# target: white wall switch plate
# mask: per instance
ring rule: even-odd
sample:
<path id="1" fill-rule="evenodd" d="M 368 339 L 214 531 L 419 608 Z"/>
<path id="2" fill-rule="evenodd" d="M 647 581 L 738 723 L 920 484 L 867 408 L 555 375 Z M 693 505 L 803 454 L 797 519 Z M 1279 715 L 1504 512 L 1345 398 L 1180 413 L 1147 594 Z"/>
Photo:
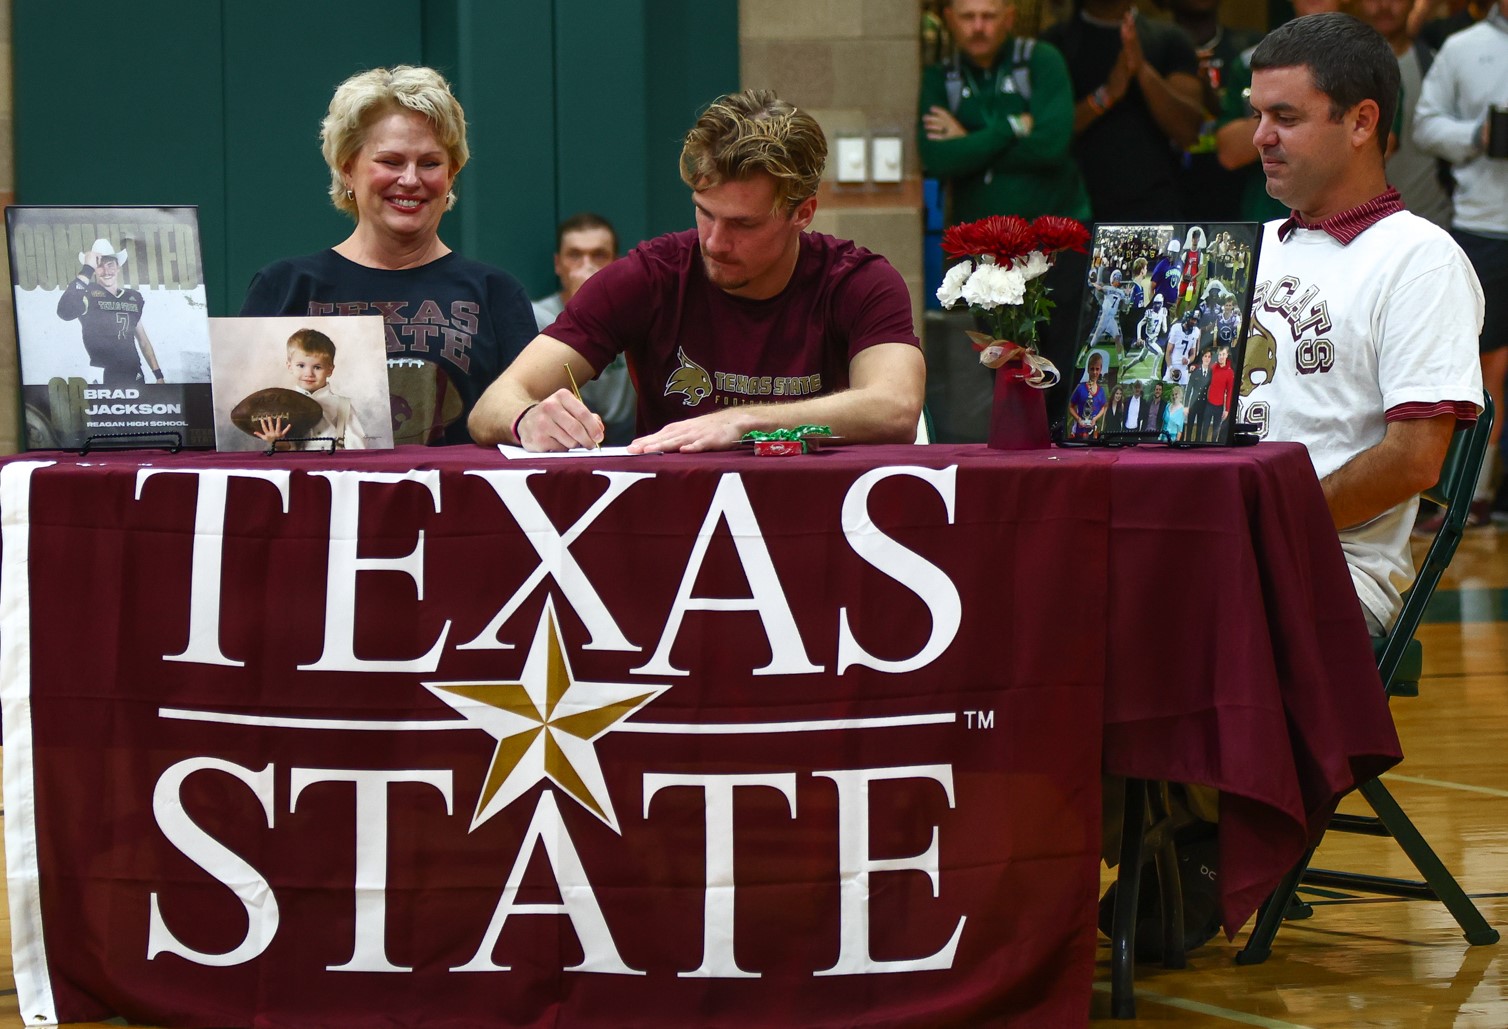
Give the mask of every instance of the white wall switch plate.
<path id="1" fill-rule="evenodd" d="M 872 142 L 872 157 L 873 161 L 872 176 L 873 181 L 879 183 L 898 183 L 902 181 L 903 163 L 902 141 L 900 137 L 875 137 Z"/>
<path id="2" fill-rule="evenodd" d="M 841 183 L 864 183 L 867 178 L 867 141 L 862 137 L 838 137 L 836 144 L 836 167 L 837 181 Z"/>

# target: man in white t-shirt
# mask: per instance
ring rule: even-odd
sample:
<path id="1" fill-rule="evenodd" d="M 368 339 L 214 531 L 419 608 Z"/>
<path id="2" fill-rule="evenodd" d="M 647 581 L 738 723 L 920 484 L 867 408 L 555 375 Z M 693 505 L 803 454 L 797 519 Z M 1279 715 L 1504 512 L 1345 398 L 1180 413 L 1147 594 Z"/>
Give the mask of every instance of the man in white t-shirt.
<path id="1" fill-rule="evenodd" d="M 1256 276 L 1251 332 L 1271 337 L 1276 360 L 1271 380 L 1248 385 L 1241 414 L 1264 438 L 1304 442 L 1321 481 L 1369 627 L 1380 635 L 1396 616 L 1401 592 L 1414 578 L 1409 539 L 1419 491 L 1435 483 L 1454 429 L 1477 418 L 1483 386 L 1476 355 L 1484 298 L 1463 250 L 1439 227 L 1406 211 L 1384 175 L 1384 149 L 1397 104 L 1399 72 L 1392 50 L 1380 35 L 1349 15 L 1329 13 L 1299 18 L 1269 34 L 1251 55 L 1254 134 L 1270 194 L 1293 210 L 1289 218 L 1267 223 Z"/>
<path id="2" fill-rule="evenodd" d="M 1249 333 L 1271 338 L 1276 359 L 1272 378 L 1248 385 L 1240 415 L 1268 439 L 1303 442 L 1318 474 L 1369 629 L 1379 636 L 1397 615 L 1400 590 L 1414 578 L 1408 539 L 1420 491 L 1436 481 L 1456 423 L 1476 419 L 1482 393 L 1475 345 L 1482 318 L 1482 293 L 1465 255 L 1443 229 L 1406 211 L 1384 173 L 1384 147 L 1397 105 L 1399 73 L 1391 48 L 1379 34 L 1347 14 L 1327 13 L 1297 18 L 1269 34 L 1251 54 L 1254 135 L 1269 193 L 1293 210 L 1290 217 L 1265 224 Z M 1185 943 L 1209 938 L 1219 925 L 1189 913 L 1214 906 L 1206 897 L 1185 898 Z M 1204 822 L 1214 817 L 1218 796 L 1210 787 L 1188 785 L 1188 807 Z M 1218 867 L 1218 852 L 1207 843 L 1195 892 L 1208 893 Z M 1183 834 L 1212 832 L 1210 826 L 1190 826 Z"/>

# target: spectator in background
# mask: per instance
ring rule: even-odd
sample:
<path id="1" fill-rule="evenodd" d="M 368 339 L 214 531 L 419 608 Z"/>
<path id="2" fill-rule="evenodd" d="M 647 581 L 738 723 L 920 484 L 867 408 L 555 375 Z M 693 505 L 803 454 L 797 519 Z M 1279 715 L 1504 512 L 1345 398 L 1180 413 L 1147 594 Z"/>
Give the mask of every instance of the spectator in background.
<path id="1" fill-rule="evenodd" d="M 1043 40 L 1057 47 L 1067 60 L 1076 100 L 1074 153 L 1087 185 L 1095 221 L 1178 220 L 1183 211 L 1178 182 L 1178 151 L 1195 143 L 1206 114 L 1202 111 L 1198 58 L 1184 33 L 1172 25 L 1139 18 L 1130 0 L 1082 0 L 1072 16 L 1043 32 Z"/>
<path id="2" fill-rule="evenodd" d="M 1053 46 L 1009 35 L 1016 11 L 1006 0 L 948 0 L 942 14 L 958 50 L 950 60 L 924 69 L 919 104 L 918 148 L 925 171 L 949 184 L 950 225 L 996 214 L 1015 214 L 1031 219 L 1046 213 L 1088 220 L 1089 199 L 1070 153 L 1074 115 L 1069 73 L 1060 53 Z"/>
<path id="3" fill-rule="evenodd" d="M 560 288 L 558 292 L 532 302 L 538 331 L 544 332 L 562 312 L 565 306 L 587 279 L 618 257 L 619 247 L 616 231 L 608 220 L 594 213 L 582 212 L 567 219 L 558 226 L 554 265 Z M 624 355 L 620 354 L 593 379 L 580 385 L 583 401 L 602 417 L 605 427 L 604 444 L 616 446 L 626 445 L 633 437 L 635 429 L 636 395 Z"/>
<path id="4" fill-rule="evenodd" d="M 1188 36 L 1196 51 L 1203 94 L 1202 101 L 1205 116 L 1198 139 L 1183 155 L 1180 179 L 1186 217 L 1219 221 L 1239 221 L 1244 177 L 1238 172 L 1222 167 L 1218 159 L 1215 132 L 1225 105 L 1232 70 L 1240 60 L 1240 55 L 1254 47 L 1261 37 L 1259 32 L 1222 25 L 1220 18 L 1220 0 L 1157 0 L 1170 10 L 1173 22 Z"/>
<path id="5" fill-rule="evenodd" d="M 973 221 L 991 215 L 1018 215 L 1030 219 L 1047 213 L 1089 221 L 1089 198 L 1070 150 L 1073 135 L 1074 99 L 1066 65 L 1057 48 L 1033 39 L 1011 36 L 1016 8 L 1006 0 L 946 0 L 941 13 L 957 49 L 951 59 L 924 69 L 920 91 L 917 137 L 920 158 L 926 173 L 948 185 L 948 225 Z M 992 391 L 988 376 L 974 360 L 959 368 L 951 358 L 970 351 L 953 346 L 928 349 L 929 375 L 936 389 L 964 401 L 983 383 L 984 414 Z M 1072 359 L 1075 328 L 1071 302 L 1049 323 L 1039 340 L 1043 353 L 1062 369 Z M 1086 256 L 1064 251 L 1047 274 L 1046 286 L 1060 297 L 1076 296 L 1084 275 Z M 1049 410 L 1061 411 L 1068 396 L 1066 380 L 1049 392 Z"/>
<path id="6" fill-rule="evenodd" d="M 1482 19 L 1490 8 L 1490 0 L 1479 3 L 1475 0 L 1449 0 L 1443 5 L 1447 13 L 1441 17 L 1430 18 L 1439 5 L 1427 0 L 1417 0 L 1409 16 L 1409 30 L 1433 50 L 1437 52 L 1449 36 L 1473 25 Z"/>
<path id="7" fill-rule="evenodd" d="M 1411 0 L 1359 0 L 1354 11 L 1360 19 L 1375 29 L 1387 40 L 1398 59 L 1401 77 L 1401 99 L 1396 148 L 1387 159 L 1386 169 L 1388 181 L 1398 190 L 1408 210 L 1448 229 L 1453 215 L 1451 199 L 1442 181 L 1442 170 L 1436 158 L 1420 149 L 1412 138 L 1415 106 L 1420 96 L 1422 81 L 1434 58 L 1434 50 L 1411 36 L 1408 26 Z"/>
<path id="8" fill-rule="evenodd" d="M 1243 180 L 1240 213 L 1241 220 L 1263 222 L 1288 216 L 1289 210 L 1268 192 L 1266 178 L 1258 161 L 1259 153 L 1253 141 L 1252 113 L 1248 100 L 1251 85 L 1250 50 L 1242 53 L 1231 69 L 1220 124 L 1216 132 L 1216 152 L 1220 164 L 1227 169 L 1239 172 Z M 1294 0 L 1295 17 L 1340 11 L 1340 0 Z"/>
<path id="9" fill-rule="evenodd" d="M 1508 372 L 1508 159 L 1487 156 L 1489 106 L 1508 103 L 1508 0 L 1502 0 L 1483 21 L 1448 38 L 1425 76 L 1415 114 L 1414 141 L 1422 150 L 1451 162 L 1456 183 L 1451 234 L 1473 264 L 1486 299 L 1480 343 L 1481 377 L 1499 411 L 1503 410 L 1505 376 Z M 1472 521 L 1480 525 L 1491 511 L 1495 460 L 1486 461 L 1472 507 Z M 1497 455 L 1503 426 L 1501 419 L 1492 426 L 1490 454 Z"/>

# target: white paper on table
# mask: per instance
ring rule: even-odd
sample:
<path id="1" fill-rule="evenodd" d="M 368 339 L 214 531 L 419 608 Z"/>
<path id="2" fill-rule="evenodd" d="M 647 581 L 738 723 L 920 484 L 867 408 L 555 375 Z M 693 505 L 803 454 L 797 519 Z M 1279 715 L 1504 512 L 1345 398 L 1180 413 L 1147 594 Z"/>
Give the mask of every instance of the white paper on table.
<path id="1" fill-rule="evenodd" d="M 512 459 L 577 458 L 586 458 L 642 456 L 629 451 L 627 447 L 604 447 L 593 449 L 582 448 L 559 452 L 531 452 L 517 446 L 499 444 L 498 448 L 505 458 Z"/>

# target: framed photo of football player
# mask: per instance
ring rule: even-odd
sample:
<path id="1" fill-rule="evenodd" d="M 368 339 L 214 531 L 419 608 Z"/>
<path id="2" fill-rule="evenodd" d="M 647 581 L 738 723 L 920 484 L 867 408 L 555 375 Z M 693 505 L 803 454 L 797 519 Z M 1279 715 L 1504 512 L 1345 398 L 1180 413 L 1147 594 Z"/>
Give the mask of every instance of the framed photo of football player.
<path id="1" fill-rule="evenodd" d="M 213 368 L 216 445 L 219 451 L 285 450 L 329 452 L 392 448 L 394 444 L 383 319 L 378 315 L 363 316 L 230 318 L 209 319 Z"/>
<path id="2" fill-rule="evenodd" d="M 176 438 L 183 447 L 213 446 L 207 306 L 195 207 L 53 207 L 13 206 L 6 209 L 26 449 L 79 448 L 85 445 L 128 445 L 143 433 Z"/>
<path id="3" fill-rule="evenodd" d="M 1256 223 L 1185 223 L 1096 224 L 1091 243 L 1091 270 L 1084 289 L 1072 378 L 1077 384 L 1069 399 L 1062 438 L 1069 443 L 1164 442 L 1183 445 L 1228 444 L 1235 438 L 1236 398 L 1250 387 L 1245 379 L 1247 329 L 1262 226 Z M 1261 379 L 1261 368 L 1246 372 Z"/>

